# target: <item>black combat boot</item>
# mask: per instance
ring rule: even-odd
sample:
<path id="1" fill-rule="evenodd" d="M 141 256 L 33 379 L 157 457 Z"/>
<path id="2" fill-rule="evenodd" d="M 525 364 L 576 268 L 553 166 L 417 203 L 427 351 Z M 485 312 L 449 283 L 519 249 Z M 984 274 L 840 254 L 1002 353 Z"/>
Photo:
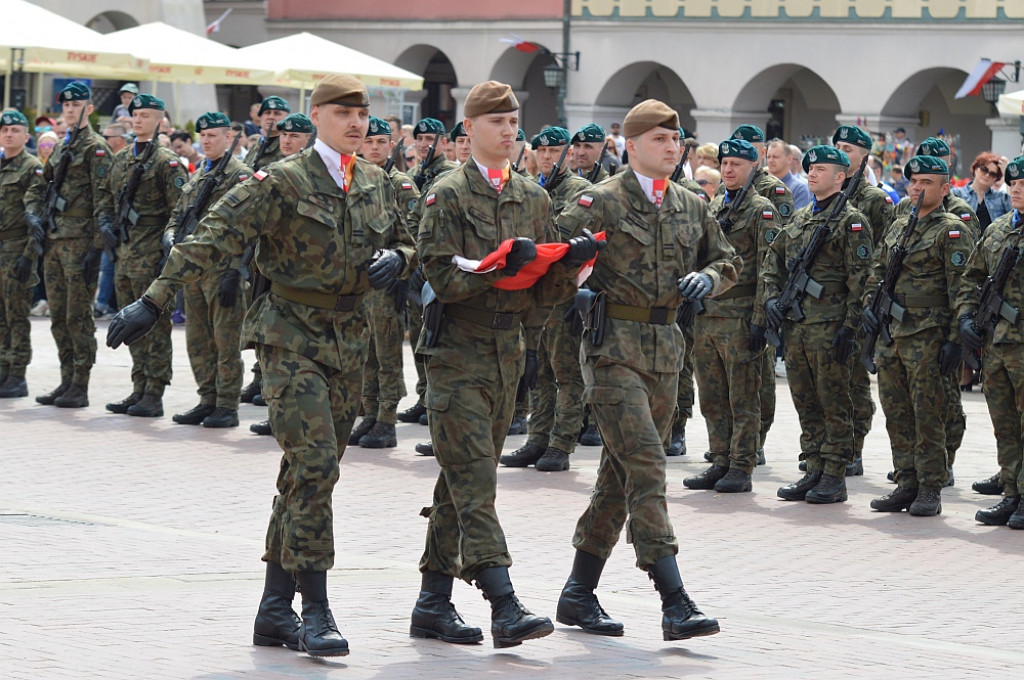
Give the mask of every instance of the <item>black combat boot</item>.
<path id="1" fill-rule="evenodd" d="M 254 380 L 243 388 L 240 393 L 240 401 L 243 403 L 252 403 L 254 396 L 261 393 L 262 389 L 262 382 L 260 378 L 254 378 Z"/>
<path id="2" fill-rule="evenodd" d="M 376 417 L 364 416 L 358 424 L 353 429 L 349 437 L 348 442 L 348 446 L 358 446 L 361 437 L 370 432 L 376 423 Z"/>
<path id="3" fill-rule="evenodd" d="M 997 526 L 1006 525 L 1011 517 L 1017 510 L 1020 504 L 1021 498 L 1020 494 L 1015 496 L 1006 496 L 996 505 L 990 508 L 978 510 L 975 516 L 976 521 L 984 525 Z"/>
<path id="4" fill-rule="evenodd" d="M 870 506 L 872 509 L 884 512 L 899 512 L 908 509 L 917 497 L 917 488 L 909 488 L 897 486 L 895 490 L 884 496 L 871 501 Z"/>
<path id="5" fill-rule="evenodd" d="M 18 398 L 28 396 L 28 392 L 27 383 L 24 377 L 18 377 L 10 375 L 0 382 L 0 398 Z"/>
<path id="6" fill-rule="evenodd" d="M 560 449 L 549 447 L 545 452 L 541 458 L 536 461 L 535 466 L 536 470 L 541 471 L 566 471 L 570 469 L 570 454 Z"/>
<path id="7" fill-rule="evenodd" d="M 122 414 L 126 414 L 129 408 L 139 403 L 143 396 L 142 392 L 133 392 L 127 397 L 117 402 L 108 403 L 105 408 L 112 413 Z"/>
<path id="8" fill-rule="evenodd" d="M 63 394 L 54 400 L 54 406 L 61 408 L 84 408 L 89 406 L 87 387 L 76 384 L 72 384 Z"/>
<path id="9" fill-rule="evenodd" d="M 62 395 L 70 388 L 70 381 L 62 381 L 60 385 L 50 392 L 36 397 L 36 402 L 43 405 L 53 405 L 57 397 Z M 125 411 L 116 411 L 122 413 Z M 108 410 L 110 410 L 109 405 L 108 406 Z"/>
<path id="10" fill-rule="evenodd" d="M 1007 524 L 1011 529 L 1020 530 L 1024 529 L 1024 497 L 1022 497 L 1017 509 L 1009 518 Z"/>
<path id="11" fill-rule="evenodd" d="M 164 415 L 162 401 L 161 397 L 150 394 L 144 394 L 140 400 L 135 404 L 128 407 L 126 413 L 131 416 L 151 418 L 160 417 Z"/>
<path id="12" fill-rule="evenodd" d="M 716 483 L 727 475 L 730 468 L 713 464 L 698 475 L 684 478 L 683 482 L 684 486 L 690 489 L 701 490 L 709 490 L 714 488 Z"/>
<path id="13" fill-rule="evenodd" d="M 200 404 L 182 413 L 173 415 L 172 421 L 179 424 L 194 425 L 198 425 L 202 423 L 204 419 L 215 411 L 216 407 L 213 405 L 199 403 Z"/>
<path id="14" fill-rule="evenodd" d="M 663 614 L 662 624 L 663 640 L 683 640 L 695 637 L 711 635 L 721 632 L 717 619 L 705 617 L 685 591 L 674 554 L 660 559 L 648 568 L 648 573 L 661 597 Z"/>
<path id="15" fill-rule="evenodd" d="M 807 465 L 806 460 L 803 460 L 799 461 L 798 466 L 799 471 L 804 472 L 808 471 L 807 470 Z"/>
<path id="16" fill-rule="evenodd" d="M 484 637 L 480 628 L 467 626 L 451 602 L 453 577 L 438 572 L 423 571 L 421 589 L 411 617 L 410 636 L 417 638 L 429 638 L 457 644 L 467 644 L 481 642 Z"/>
<path id="17" fill-rule="evenodd" d="M 327 594 L 326 572 L 297 572 L 295 578 L 302 595 L 301 625 L 298 632 L 298 648 L 312 656 L 344 656 L 349 654 L 349 644 L 340 633 L 329 606 Z"/>
<path id="18" fill-rule="evenodd" d="M 276 563 L 268 562 L 266 568 L 265 587 L 254 625 L 253 644 L 260 646 L 286 646 L 294 650 L 298 650 L 298 636 L 301 620 L 291 607 L 295 592 L 295 578 Z"/>
<path id="19" fill-rule="evenodd" d="M 213 412 L 203 419 L 202 426 L 208 428 L 224 428 L 237 427 L 239 423 L 237 410 L 231 409 L 224 407 L 217 407 Z"/>
<path id="20" fill-rule="evenodd" d="M 501 465 L 509 467 L 527 467 L 532 464 L 535 464 L 544 454 L 547 448 L 528 443 L 508 454 L 502 454 L 499 459 Z"/>
<path id="21" fill-rule="evenodd" d="M 599 430 L 595 424 L 590 424 L 584 428 L 578 438 L 578 444 L 585 446 L 591 446 L 598 447 L 603 445 L 603 441 Z"/>
<path id="22" fill-rule="evenodd" d="M 419 455 L 433 457 L 435 456 L 433 446 L 431 440 L 426 442 L 422 442 L 415 445 L 414 449 Z"/>
<path id="23" fill-rule="evenodd" d="M 976 492 L 985 495 L 1001 495 L 1003 492 L 1003 486 L 1000 480 L 1000 473 L 998 472 L 990 478 L 973 483 L 971 488 Z"/>
<path id="24" fill-rule="evenodd" d="M 685 421 L 679 420 L 673 424 L 670 439 L 670 443 L 666 451 L 666 456 L 675 456 L 686 455 Z"/>
<path id="25" fill-rule="evenodd" d="M 269 421 L 270 420 L 265 420 L 250 425 L 250 431 L 258 435 L 267 436 L 272 436 L 273 434 Z"/>
<path id="26" fill-rule="evenodd" d="M 528 434 L 528 423 L 527 418 L 519 416 L 515 416 L 512 421 L 508 430 L 507 435 L 512 436 Z"/>
<path id="27" fill-rule="evenodd" d="M 398 413 L 397 418 L 400 422 L 409 423 L 418 423 L 421 416 L 426 415 L 427 410 L 423 404 L 418 402 L 413 406 Z"/>
<path id="28" fill-rule="evenodd" d="M 565 625 L 578 626 L 585 632 L 597 635 L 612 636 L 622 636 L 624 632 L 623 624 L 609 617 L 600 604 L 594 592 L 598 585 L 606 560 L 581 550 L 576 550 L 572 571 L 562 591 L 557 604 L 556 621 Z"/>
<path id="29" fill-rule="evenodd" d="M 757 466 L 766 465 L 766 459 L 765 452 L 762 446 L 757 452 Z"/>
<path id="30" fill-rule="evenodd" d="M 358 440 L 358 446 L 365 448 L 377 449 L 388 448 L 393 448 L 397 446 L 397 440 L 395 424 L 377 421 L 371 429 Z"/>
<path id="31" fill-rule="evenodd" d="M 947 468 L 947 481 L 944 486 L 947 487 L 953 487 L 955 484 L 955 479 L 953 470 L 952 466 Z"/>
<path id="32" fill-rule="evenodd" d="M 941 504 L 941 489 L 930 488 L 919 486 L 917 490 L 917 494 L 915 499 L 911 504 L 908 509 L 909 514 L 916 516 L 933 516 L 941 514 L 942 509 Z"/>
<path id="33" fill-rule="evenodd" d="M 251 403 L 255 406 L 266 407 L 267 403 L 261 391 L 253 396 Z"/>
<path id="34" fill-rule="evenodd" d="M 534 615 L 522 605 L 516 596 L 510 580 L 507 567 L 492 567 L 480 571 L 475 578 L 476 585 L 483 591 L 485 599 L 490 600 L 492 611 L 492 625 L 491 629 L 494 647 L 501 648 L 516 646 L 527 640 L 546 636 L 553 632 L 554 628 L 549 618 Z"/>
<path id="35" fill-rule="evenodd" d="M 714 484 L 713 488 L 716 492 L 723 493 L 743 493 L 752 491 L 752 475 L 736 468 L 730 467 L 725 475 Z"/>
<path id="36" fill-rule="evenodd" d="M 841 502 L 845 502 L 848 498 L 848 494 L 844 477 L 833 475 L 823 474 L 820 479 L 818 484 L 806 492 L 805 497 L 805 501 L 812 504 L 828 504 Z"/>
<path id="37" fill-rule="evenodd" d="M 861 455 L 857 455 L 854 460 L 846 465 L 846 477 L 861 476 L 864 474 L 863 459 Z"/>
<path id="38" fill-rule="evenodd" d="M 804 501 L 808 492 L 819 484 L 823 475 L 822 471 L 812 471 L 806 473 L 803 478 L 792 484 L 782 487 L 777 490 L 777 496 L 785 500 L 792 501 Z"/>

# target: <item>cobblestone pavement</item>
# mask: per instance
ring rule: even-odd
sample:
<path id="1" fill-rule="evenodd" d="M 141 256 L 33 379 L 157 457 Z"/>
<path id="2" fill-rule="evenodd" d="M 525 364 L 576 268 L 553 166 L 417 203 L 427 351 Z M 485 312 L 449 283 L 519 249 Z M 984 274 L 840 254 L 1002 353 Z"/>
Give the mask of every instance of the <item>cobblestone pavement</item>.
<path id="1" fill-rule="evenodd" d="M 262 587 L 262 546 L 280 454 L 272 438 L 250 435 L 247 424 L 265 417 L 263 409 L 243 404 L 240 429 L 220 430 L 174 425 L 169 416 L 197 403 L 181 327 L 175 327 L 175 379 L 165 398 L 166 417 L 150 420 L 108 414 L 102 406 L 130 392 L 128 352 L 101 348 L 87 409 L 65 410 L 36 405 L 32 398 L 0 401 L 2 480 L 0 499 L 0 678 L 71 678 L 589 678 L 989 678 L 1019 674 L 1024 662 L 1018 627 L 1024 599 L 1018 580 L 1024 554 L 1024 532 L 978 526 L 972 515 L 997 500 L 974 494 L 969 484 L 996 471 L 993 437 L 982 394 L 965 394 L 969 431 L 956 466 L 957 487 L 943 492 L 943 514 L 935 519 L 872 513 L 867 502 L 893 488 L 885 479 L 890 463 L 883 419 L 878 415 L 866 449 L 866 476 L 849 480 L 850 502 L 829 507 L 782 502 L 775 488 L 796 479 L 797 421 L 784 379 L 779 381 L 779 414 L 767 445 L 768 465 L 755 471 L 754 493 L 731 496 L 683 489 L 681 478 L 702 469 L 706 435 L 699 418 L 688 427 L 689 456 L 669 460 L 670 511 L 681 543 L 680 565 L 688 589 L 705 611 L 721 620 L 722 634 L 683 642 L 661 641 L 659 600 L 624 540 L 610 560 L 599 592 L 604 607 L 627 625 L 624 638 L 598 638 L 561 626 L 549 637 L 499 652 L 489 642 L 469 647 L 408 638 L 408 616 L 419 588 L 417 568 L 426 525 L 418 510 L 428 503 L 437 469 L 434 460 L 416 455 L 412 446 L 428 437 L 424 426 L 399 424 L 396 450 L 348 449 L 335 497 L 339 558 L 328 580 L 333 609 L 353 652 L 340 660 L 315 660 L 287 649 L 251 647 L 252 622 Z M 512 577 L 523 603 L 551 617 L 572 561 L 571 534 L 595 478 L 599 449 L 579 448 L 568 473 L 500 469 L 499 510 L 515 560 Z M 33 319 L 34 358 L 28 377 L 32 396 L 50 390 L 60 377 L 48 319 Z M 455 601 L 468 622 L 489 628 L 489 607 L 472 586 L 456 584 Z M 506 447 L 520 446 L 525 437 L 511 437 Z"/>

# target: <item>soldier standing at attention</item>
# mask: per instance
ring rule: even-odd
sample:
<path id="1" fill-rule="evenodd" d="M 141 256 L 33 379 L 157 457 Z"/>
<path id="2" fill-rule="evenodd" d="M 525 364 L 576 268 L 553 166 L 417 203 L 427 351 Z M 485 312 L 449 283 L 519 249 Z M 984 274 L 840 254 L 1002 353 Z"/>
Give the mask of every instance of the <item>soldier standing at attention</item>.
<path id="1" fill-rule="evenodd" d="M 136 141 L 116 155 L 108 178 L 112 193 L 116 194 L 117 210 L 122 211 L 126 202 L 131 211 L 123 226 L 124 232 L 119 240 L 115 273 L 115 288 L 119 301 L 138 299 L 160 273 L 159 265 L 163 258 L 163 240 L 164 230 L 188 180 L 187 171 L 173 151 L 160 145 L 155 138 L 166 105 L 163 100 L 148 94 L 139 94 L 129 104 Z M 132 359 L 132 393 L 123 400 L 105 405 L 108 411 L 140 417 L 159 417 L 163 415 L 162 396 L 172 377 L 171 319 L 169 315 L 159 318 L 154 332 L 130 347 Z M 142 173 L 134 196 L 127 195 L 128 184 L 138 168 Z"/>
<path id="2" fill-rule="evenodd" d="M 355 157 L 367 130 L 369 97 L 366 87 L 352 76 L 334 74 L 321 79 L 311 96 L 311 118 L 319 133 L 313 147 L 288 162 L 275 164 L 230 190 L 201 223 L 193 239 L 175 246 L 159 279 L 110 323 L 107 340 L 110 347 L 133 343 L 155 325 L 181 285 L 197 279 L 221 260 L 238 258 L 250 243 L 258 241 L 257 264 L 270 283 L 270 291 L 259 297 L 247 312 L 242 334 L 248 347 L 254 347 L 264 370 L 264 388 L 274 432 L 283 454 L 263 559 L 267 564 L 265 588 L 255 624 L 254 645 L 286 645 L 316 656 L 346 655 L 349 646 L 338 630 L 327 599 L 327 572 L 334 564 L 332 493 L 339 476 L 339 464 L 358 409 L 367 338 L 364 298 L 370 288 L 382 289 L 407 272 L 415 260 L 411 239 L 396 212 L 390 181 L 378 167 Z M 301 626 L 290 606 L 298 582 L 303 600 Z"/>
<path id="3" fill-rule="evenodd" d="M 744 197 L 739 196 L 751 173 L 757 171 L 758 153 L 750 142 L 733 139 L 720 143 L 718 157 L 726 192 L 715 196 L 709 209 L 744 264 L 736 285 L 721 295 L 705 300 L 705 312 L 694 317 L 694 360 L 702 415 L 706 421 L 713 464 L 702 473 L 684 480 L 684 486 L 693 489 L 708 489 L 728 493 L 752 491 L 752 473 L 757 464 L 761 425 L 759 393 L 762 379 L 774 379 L 774 374 L 762 375 L 762 357 L 766 350 L 764 313 L 757 297 L 761 265 L 771 242 L 781 227 L 774 205 L 751 189 Z"/>
<path id="4" fill-rule="evenodd" d="M 573 169 L 578 176 L 589 179 L 594 167 L 598 163 L 606 141 L 605 132 L 603 128 L 595 123 L 591 123 L 580 128 L 573 136 L 571 141 L 572 149 L 570 153 L 573 157 Z M 609 174 L 602 165 L 593 181 L 597 183 L 609 177 Z"/>
<path id="5" fill-rule="evenodd" d="M 279 135 L 279 141 L 282 157 L 288 157 L 300 152 L 305 148 L 314 129 L 311 120 L 304 113 L 292 113 L 276 124 Z"/>
<path id="6" fill-rule="evenodd" d="M 266 97 L 260 106 L 258 114 L 263 135 L 257 144 L 250 148 L 243 162 L 254 171 L 261 169 L 285 157 L 280 147 L 280 131 L 276 125 L 290 114 L 290 107 L 286 100 L 276 95 Z"/>
<path id="7" fill-rule="evenodd" d="M 238 426 L 238 408 L 243 368 L 240 353 L 240 332 L 245 309 L 239 298 L 241 294 L 241 273 L 224 260 L 206 272 L 204 276 L 183 286 L 187 350 L 193 374 L 197 383 L 200 403 L 188 411 L 171 417 L 175 423 L 217 428 Z M 171 245 L 193 235 L 183 231 L 190 226 L 180 222 L 194 205 L 199 192 L 207 181 L 216 182 L 200 212 L 189 217 L 200 221 L 221 197 L 237 184 L 248 179 L 252 172 L 240 161 L 231 157 L 216 179 L 208 180 L 231 145 L 230 121 L 224 113 L 210 112 L 200 116 L 196 123 L 205 160 L 186 185 L 164 233 L 165 250 L 169 253 Z"/>
<path id="8" fill-rule="evenodd" d="M 464 164 L 468 159 L 471 153 L 471 149 L 470 140 L 466 133 L 462 122 L 458 122 L 449 134 L 449 141 L 453 144 L 455 151 L 455 161 L 460 165 Z"/>
<path id="9" fill-rule="evenodd" d="M 951 394 L 946 387 L 949 376 L 960 369 L 962 353 L 954 317 L 960 278 L 976 240 L 959 219 L 943 210 L 943 200 L 949 191 L 949 170 L 945 162 L 934 156 L 915 156 L 908 162 L 904 173 L 910 181 L 908 192 L 915 205 L 923 193 L 918 224 L 907 242 L 908 253 L 894 287 L 894 300 L 907 309 L 902 321 L 892 318 L 889 330 L 895 342 L 890 347 L 880 342 L 876 349 L 878 368 L 878 388 L 891 445 L 897 488 L 891 493 L 870 503 L 873 509 L 890 513 L 905 510 L 916 516 L 933 516 L 941 513 L 941 489 L 948 481 L 946 418 Z M 883 236 L 867 287 L 866 303 L 870 303 L 870 294 L 885 273 L 893 247 L 901 238 L 909 216 L 898 218 Z M 861 321 L 866 332 L 876 332 L 881 321 L 866 307 Z"/>
<path id="10" fill-rule="evenodd" d="M 800 210 L 772 243 L 763 265 L 765 311 L 770 327 L 784 327 L 786 364 L 789 386 L 801 425 L 800 460 L 806 461 L 806 475 L 795 483 L 778 489 L 777 495 L 785 500 L 823 504 L 843 502 L 848 498 L 845 480 L 847 464 L 853 461 L 852 402 L 849 391 L 851 363 L 860 359 L 854 355 L 856 329 L 862 305 L 862 292 L 871 261 L 873 242 L 867 219 L 848 204 L 827 225 L 829 234 L 807 273 L 824 288 L 820 298 L 807 294 L 800 303 L 805 316 L 802 321 L 791 320 L 792 310 L 780 309 L 777 300 L 791 274 L 788 264 L 804 250 L 817 228 L 827 222 L 849 172 L 849 158 L 835 147 L 822 145 L 810 148 L 802 161 L 808 176 L 808 186 L 815 200 Z"/>
<path id="11" fill-rule="evenodd" d="M 26 397 L 28 393 L 25 372 L 31 358 L 30 322 L 29 317 L 33 289 L 38 282 L 37 263 L 44 239 L 43 228 L 34 213 L 38 213 L 38 191 L 30 192 L 31 187 L 43 188 L 42 165 L 37 158 L 24 151 L 29 137 L 29 121 L 18 110 L 5 110 L 0 115 L 0 398 Z"/>
<path id="12" fill-rule="evenodd" d="M 518 129 L 519 104 L 509 85 L 491 81 L 473 86 L 464 102 L 465 128 L 471 140 L 472 156 L 462 167 L 437 181 L 425 196 L 417 246 L 427 279 L 438 299 L 425 307 L 424 319 L 433 319 L 433 304 L 444 305 L 439 328 L 426 324 L 416 350 L 427 355 L 429 429 L 440 470 L 430 507 L 422 510 L 428 521 L 425 550 L 420 563 L 422 587 L 412 615 L 410 635 L 466 644 L 482 640 L 481 630 L 464 624 L 450 601 L 455 576 L 477 585 L 491 604 L 493 645 L 506 648 L 553 632 L 551 621 L 528 612 L 514 593 L 508 569 L 512 562 L 495 508 L 498 459 L 513 415 L 515 396 L 524 368 L 523 314 L 532 307 L 568 299 L 574 290 L 578 268 L 597 253 L 597 242 L 591 234 L 571 240 L 567 254 L 530 288 L 512 291 L 495 286 L 537 258 L 536 244 L 552 239 L 548 194 L 534 182 L 511 171 L 508 157 Z M 471 262 L 485 258 L 505 242 L 510 248 L 502 268 L 479 274 Z M 471 263 L 464 269 L 456 264 L 455 257 Z"/>
<path id="13" fill-rule="evenodd" d="M 676 560 L 678 545 L 667 510 L 665 448 L 669 439 L 683 354 L 683 334 L 675 322 L 680 299 L 698 300 L 713 292 L 721 294 L 736 282 L 742 263 L 701 199 L 668 180 L 680 157 L 678 114 L 662 102 L 649 99 L 634 107 L 625 117 L 622 128 L 630 161 L 629 168 L 587 191 L 557 219 L 558 230 L 565 235 L 605 230 L 608 244 L 587 283 L 605 306 L 604 328 L 587 328 L 582 341 L 584 399 L 592 408 L 604 441 L 596 484 L 589 506 L 578 521 L 572 543 L 576 550 L 571 573 L 558 601 L 557 621 L 600 635 L 623 635 L 623 626 L 606 615 L 594 593 L 605 564 L 625 525 L 640 568 L 648 572 L 662 598 L 664 640 L 680 640 L 720 632 L 717 620 L 705 617 L 684 590 Z"/>
<path id="14" fill-rule="evenodd" d="M 93 302 L 103 250 L 115 248 L 117 241 L 112 228 L 113 202 L 107 179 L 113 156 L 105 140 L 90 127 L 88 116 L 93 112 L 91 89 L 76 80 L 64 87 L 59 94 L 63 118 L 69 131 L 47 160 L 43 172 L 43 180 L 51 182 L 63 156 L 70 155 L 71 159 L 50 224 L 43 224 L 46 237 L 43 268 L 51 319 L 51 331 L 56 344 L 61 368 L 61 384 L 50 393 L 36 397 L 37 403 L 68 408 L 88 407 L 88 387 L 91 368 L 95 361 L 96 348 Z M 38 184 L 31 189 L 34 201 L 41 203 L 46 187 Z M 71 145 L 73 129 L 77 124 L 82 130 Z"/>

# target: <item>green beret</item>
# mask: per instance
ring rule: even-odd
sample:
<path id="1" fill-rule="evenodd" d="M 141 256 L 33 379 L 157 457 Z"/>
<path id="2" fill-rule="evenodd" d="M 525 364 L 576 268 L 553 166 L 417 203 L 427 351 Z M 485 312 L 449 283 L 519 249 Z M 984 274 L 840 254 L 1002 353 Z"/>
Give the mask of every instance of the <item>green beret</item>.
<path id="1" fill-rule="evenodd" d="M 761 143 L 765 142 L 765 135 L 762 129 L 754 125 L 744 124 L 736 128 L 730 137 L 733 139 L 742 139 L 752 143 Z"/>
<path id="2" fill-rule="evenodd" d="M 849 157 L 844 152 L 839 150 L 832 146 L 824 145 L 819 145 L 810 148 L 804 156 L 802 163 L 803 168 L 806 173 L 809 169 L 810 165 L 819 164 L 831 164 L 849 168 L 850 163 Z"/>
<path id="3" fill-rule="evenodd" d="M 379 117 L 371 116 L 369 121 L 367 137 L 374 136 L 386 136 L 390 137 L 392 131 L 389 123 Z"/>
<path id="4" fill-rule="evenodd" d="M 57 100 L 61 102 L 72 101 L 83 101 L 91 99 L 92 94 L 90 88 L 85 84 L 79 81 L 73 81 L 65 86 L 60 92 Z"/>
<path id="5" fill-rule="evenodd" d="M 314 130 L 312 122 L 309 117 L 302 113 L 293 113 L 288 116 L 276 124 L 276 129 L 283 132 L 312 133 Z"/>
<path id="6" fill-rule="evenodd" d="M 928 137 L 917 148 L 915 155 L 919 156 L 946 157 L 950 155 L 950 149 L 947 143 L 940 139 L 933 137 Z"/>
<path id="7" fill-rule="evenodd" d="M 220 112 L 207 112 L 198 117 L 196 124 L 196 129 L 200 131 L 217 128 L 230 128 L 231 122 L 229 118 L 224 114 Z"/>
<path id="8" fill-rule="evenodd" d="M 126 92 L 133 94 L 139 94 L 139 89 L 137 85 L 133 83 L 126 83 L 119 89 L 118 94 Z"/>
<path id="9" fill-rule="evenodd" d="M 151 109 L 165 111 L 166 107 L 164 100 L 149 94 L 140 94 L 135 96 L 129 104 L 128 108 L 129 114 L 133 113 L 137 109 Z"/>
<path id="10" fill-rule="evenodd" d="M 424 118 L 415 126 L 413 134 L 414 140 L 421 134 L 427 134 L 444 135 L 446 131 L 444 124 L 440 121 L 434 118 Z"/>
<path id="11" fill-rule="evenodd" d="M 833 144 L 844 142 L 863 148 L 870 151 L 873 145 L 873 141 L 870 136 L 863 130 L 857 126 L 845 125 L 841 125 L 837 129 L 832 139 Z"/>
<path id="12" fill-rule="evenodd" d="M 591 123 L 582 127 L 575 133 L 571 139 L 571 143 L 588 142 L 593 142 L 604 143 L 606 136 L 605 130 L 600 126 L 595 123 Z"/>
<path id="13" fill-rule="evenodd" d="M 904 169 L 904 174 L 907 179 L 911 178 L 916 174 L 949 175 L 949 170 L 947 164 L 940 158 L 928 155 L 915 155 L 906 165 Z"/>
<path id="14" fill-rule="evenodd" d="M 742 139 L 731 139 L 722 142 L 719 146 L 718 157 L 720 162 L 723 158 L 732 157 L 739 158 L 755 162 L 759 161 L 759 156 L 758 152 L 750 142 Z"/>
<path id="15" fill-rule="evenodd" d="M 526 141 L 526 137 L 525 132 L 523 129 L 519 128 L 517 132 L 517 135 L 515 139 L 516 142 L 525 141 Z"/>
<path id="16" fill-rule="evenodd" d="M 454 143 L 455 140 L 460 137 L 466 137 L 468 136 L 466 132 L 464 126 L 462 121 L 456 124 L 449 134 L 449 139 Z"/>
<path id="17" fill-rule="evenodd" d="M 0 127 L 5 126 L 10 126 L 19 125 L 28 127 L 29 123 L 26 117 L 19 111 L 11 109 L 11 110 L 4 110 L 0 116 Z"/>
<path id="18" fill-rule="evenodd" d="M 569 133 L 567 129 L 560 127 L 547 127 L 531 140 L 531 149 L 535 150 L 539 147 L 561 146 L 569 143 Z"/>
<path id="19" fill-rule="evenodd" d="M 681 140 L 689 138 L 695 138 L 694 133 L 688 130 L 683 127 L 679 127 L 680 138 Z"/>
<path id="20" fill-rule="evenodd" d="M 286 100 L 279 96 L 273 95 L 264 99 L 259 110 L 258 115 L 262 115 L 266 110 L 282 110 L 287 112 L 291 111 L 290 106 Z"/>
<path id="21" fill-rule="evenodd" d="M 1024 179 L 1024 155 L 1021 155 L 1012 160 L 1007 166 L 1004 175 L 1004 181 L 1008 184 L 1013 181 L 1016 180 Z"/>

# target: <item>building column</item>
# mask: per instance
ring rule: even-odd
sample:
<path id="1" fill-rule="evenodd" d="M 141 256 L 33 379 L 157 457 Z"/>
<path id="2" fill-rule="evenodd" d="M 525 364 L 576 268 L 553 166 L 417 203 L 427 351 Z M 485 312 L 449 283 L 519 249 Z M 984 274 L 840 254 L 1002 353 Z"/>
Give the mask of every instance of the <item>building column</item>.
<path id="1" fill-rule="evenodd" d="M 457 86 L 450 89 L 450 95 L 454 100 L 456 104 L 456 115 L 455 120 L 458 122 L 464 120 L 464 104 L 467 96 L 471 88 L 461 87 Z M 425 96 L 425 90 L 423 92 Z"/>
<path id="2" fill-rule="evenodd" d="M 1001 116 L 986 119 L 986 125 L 991 133 L 991 141 L 990 148 L 994 153 L 1012 159 L 1022 154 L 1022 139 L 1024 139 L 1024 116 Z"/>

